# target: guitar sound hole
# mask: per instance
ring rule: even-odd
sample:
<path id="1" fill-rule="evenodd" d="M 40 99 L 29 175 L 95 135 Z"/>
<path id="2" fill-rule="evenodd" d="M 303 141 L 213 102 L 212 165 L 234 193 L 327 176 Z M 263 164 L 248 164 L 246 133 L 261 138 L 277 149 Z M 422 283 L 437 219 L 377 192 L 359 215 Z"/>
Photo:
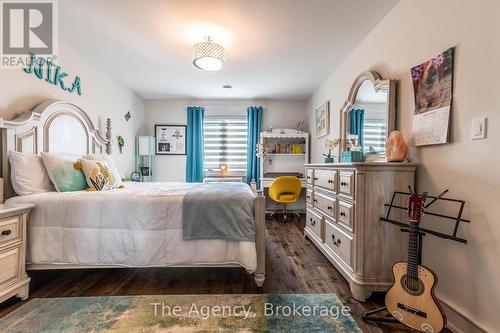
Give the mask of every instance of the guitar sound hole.
<path id="1" fill-rule="evenodd" d="M 416 278 L 410 277 L 405 274 L 401 278 L 401 282 L 400 280 L 401 285 L 405 291 L 411 295 L 415 296 L 419 296 L 423 294 L 424 290 L 424 286 L 422 281 L 420 279 Z"/>

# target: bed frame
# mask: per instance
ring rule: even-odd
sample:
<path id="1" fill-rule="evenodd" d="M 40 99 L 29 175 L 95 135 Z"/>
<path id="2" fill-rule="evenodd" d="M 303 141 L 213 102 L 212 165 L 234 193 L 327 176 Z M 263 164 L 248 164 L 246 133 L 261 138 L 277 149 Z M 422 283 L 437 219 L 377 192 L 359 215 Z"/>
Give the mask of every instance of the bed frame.
<path id="1" fill-rule="evenodd" d="M 106 132 L 103 136 L 101 131 L 94 126 L 91 119 L 84 110 L 69 102 L 53 100 L 48 100 L 39 104 L 31 111 L 25 112 L 15 119 L 8 121 L 0 118 L 1 136 L 0 134 L 1 160 L 0 166 L 4 184 L 3 190 L 5 199 L 15 196 L 11 183 L 8 155 L 9 151 L 27 152 L 37 154 L 41 152 L 47 152 L 78 155 L 93 153 L 104 153 L 111 154 L 111 119 L 106 119 Z M 256 227 L 257 268 L 253 276 L 258 287 L 263 286 L 265 279 L 265 241 L 266 237 L 265 214 L 265 198 L 261 190 L 255 192 L 254 207 L 254 216 Z M 71 269 L 125 267 L 120 265 L 86 265 L 64 264 L 27 264 L 27 270 L 50 269 Z M 192 264 L 179 266 L 165 266 L 168 267 L 241 267 L 237 265 L 205 265 Z"/>

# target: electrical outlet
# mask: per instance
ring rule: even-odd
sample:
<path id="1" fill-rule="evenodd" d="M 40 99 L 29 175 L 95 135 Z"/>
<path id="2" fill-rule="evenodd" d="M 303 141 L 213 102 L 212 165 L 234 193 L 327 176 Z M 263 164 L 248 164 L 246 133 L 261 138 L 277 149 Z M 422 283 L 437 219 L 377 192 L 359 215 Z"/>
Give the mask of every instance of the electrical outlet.
<path id="1" fill-rule="evenodd" d="M 485 118 L 477 118 L 472 121 L 472 125 L 471 138 L 472 140 L 485 139 L 486 137 L 486 122 L 487 118 L 483 117 Z"/>

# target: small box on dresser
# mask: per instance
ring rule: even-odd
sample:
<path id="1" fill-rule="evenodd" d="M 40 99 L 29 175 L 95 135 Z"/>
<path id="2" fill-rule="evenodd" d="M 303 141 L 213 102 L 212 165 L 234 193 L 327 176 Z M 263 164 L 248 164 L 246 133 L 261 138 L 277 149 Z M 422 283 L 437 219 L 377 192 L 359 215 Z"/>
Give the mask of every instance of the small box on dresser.
<path id="1" fill-rule="evenodd" d="M 25 268 L 26 262 L 26 249 L 27 237 L 26 233 L 28 220 L 28 215 L 33 205 L 29 204 L 21 204 L 17 205 L 5 204 L 0 204 L 0 303 L 13 296 L 17 296 L 24 300 L 28 298 L 30 278 L 27 276 Z"/>
<path id="2" fill-rule="evenodd" d="M 384 204 L 390 201 L 394 191 L 406 191 L 409 185 L 414 187 L 416 165 L 408 163 L 393 163 L 376 162 L 372 163 L 352 163 L 306 164 L 307 186 L 307 202 L 305 234 L 320 250 L 348 281 L 354 298 L 363 302 L 374 291 L 387 291 L 393 283 L 392 266 L 395 262 L 403 260 L 406 252 L 407 236 L 396 227 L 383 223 L 379 220 L 386 212 Z"/>

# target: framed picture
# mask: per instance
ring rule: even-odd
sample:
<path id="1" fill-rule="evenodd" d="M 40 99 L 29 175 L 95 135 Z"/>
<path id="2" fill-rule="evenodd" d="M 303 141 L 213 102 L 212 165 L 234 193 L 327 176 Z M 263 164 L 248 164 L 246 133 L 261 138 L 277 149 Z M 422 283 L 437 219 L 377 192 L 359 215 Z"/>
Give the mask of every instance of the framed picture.
<path id="1" fill-rule="evenodd" d="M 325 136 L 329 134 L 329 102 L 327 101 L 315 110 L 315 119 L 316 137 L 321 137 Z"/>
<path id="2" fill-rule="evenodd" d="M 156 155 L 186 155 L 186 147 L 187 143 L 186 139 L 186 135 L 187 125 L 155 125 L 156 153 Z"/>

